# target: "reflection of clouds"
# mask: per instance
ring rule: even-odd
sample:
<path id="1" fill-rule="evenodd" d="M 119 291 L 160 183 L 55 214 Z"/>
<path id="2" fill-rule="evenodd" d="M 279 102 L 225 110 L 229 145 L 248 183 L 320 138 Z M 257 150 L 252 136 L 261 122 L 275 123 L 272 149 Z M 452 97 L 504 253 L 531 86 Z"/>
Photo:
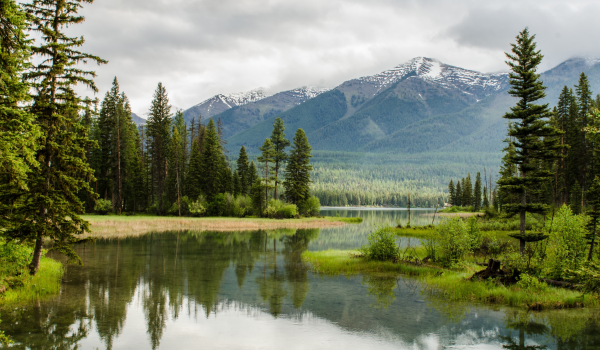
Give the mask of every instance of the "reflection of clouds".
<path id="1" fill-rule="evenodd" d="M 208 317 L 204 317 L 205 311 L 185 297 L 181 305 L 185 312 L 179 318 L 167 317 L 164 332 L 160 341 L 160 347 L 164 349 L 184 349 L 200 347 L 210 349 L 310 349 L 407 349 L 434 350 L 453 344 L 460 345 L 464 343 L 460 334 L 455 341 L 442 338 L 435 333 L 423 335 L 412 342 L 404 341 L 399 335 L 384 327 L 377 327 L 371 331 L 352 331 L 326 319 L 319 317 L 308 311 L 304 311 L 275 318 L 263 308 L 236 301 L 221 301 Z M 127 312 L 127 321 L 121 335 L 115 339 L 113 345 L 113 349 L 130 348 L 144 349 L 150 347 L 150 340 L 146 332 L 144 311 L 141 298 L 141 293 L 137 293 Z M 104 345 L 97 336 L 90 336 L 79 344 L 81 348 L 103 348 Z M 464 337 L 472 343 L 475 338 L 470 334 Z M 499 348 L 486 346 L 477 349 L 495 349 Z M 142 290 L 148 286 L 141 286 Z"/>

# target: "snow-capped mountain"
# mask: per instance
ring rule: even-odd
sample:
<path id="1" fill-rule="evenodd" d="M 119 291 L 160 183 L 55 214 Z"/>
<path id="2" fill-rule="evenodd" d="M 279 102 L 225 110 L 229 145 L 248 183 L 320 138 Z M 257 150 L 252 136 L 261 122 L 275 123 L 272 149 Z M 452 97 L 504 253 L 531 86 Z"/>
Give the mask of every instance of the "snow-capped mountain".
<path id="1" fill-rule="evenodd" d="M 299 104 L 307 100 L 315 97 L 325 92 L 331 90 L 326 88 L 319 88 L 311 86 L 306 86 L 290 90 L 286 92 L 298 100 L 295 104 Z"/>
<path id="2" fill-rule="evenodd" d="M 500 90 L 508 86 L 508 73 L 491 74 L 487 74 L 445 64 L 435 59 L 423 57 L 416 57 L 403 64 L 397 66 L 389 70 L 370 76 L 362 77 L 357 79 L 358 81 L 370 83 L 376 86 L 374 95 L 395 83 L 405 78 L 415 77 L 431 83 L 434 83 L 446 88 L 456 88 L 468 94 L 474 94 L 481 97 Z"/>

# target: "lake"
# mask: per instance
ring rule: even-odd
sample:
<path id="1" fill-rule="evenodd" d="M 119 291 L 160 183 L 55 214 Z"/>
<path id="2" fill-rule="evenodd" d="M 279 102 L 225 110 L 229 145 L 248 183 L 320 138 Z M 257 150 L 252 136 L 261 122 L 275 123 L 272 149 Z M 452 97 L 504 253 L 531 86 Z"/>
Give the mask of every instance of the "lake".
<path id="1" fill-rule="evenodd" d="M 77 246 L 76 250 L 84 262 L 84 266 L 67 266 L 60 295 L 51 300 L 16 309 L 2 310 L 0 327 L 17 343 L 15 348 L 44 349 L 197 349 L 447 349 L 600 349 L 600 331 L 597 312 L 588 310 L 567 310 L 537 313 L 507 308 L 447 303 L 423 293 L 423 286 L 415 279 L 384 275 L 345 277 L 330 277 L 313 274 L 300 257 L 304 250 L 353 249 L 366 242 L 366 236 L 378 225 L 407 221 L 407 212 L 403 210 L 355 210 L 327 208 L 323 215 L 362 216 L 363 224 L 326 229 L 231 232 L 162 232 L 118 240 L 102 240 Z M 418 225 L 431 223 L 433 210 L 411 210 L 411 224 Z M 404 246 L 419 244 L 419 240 L 405 238 L 398 241 Z"/>

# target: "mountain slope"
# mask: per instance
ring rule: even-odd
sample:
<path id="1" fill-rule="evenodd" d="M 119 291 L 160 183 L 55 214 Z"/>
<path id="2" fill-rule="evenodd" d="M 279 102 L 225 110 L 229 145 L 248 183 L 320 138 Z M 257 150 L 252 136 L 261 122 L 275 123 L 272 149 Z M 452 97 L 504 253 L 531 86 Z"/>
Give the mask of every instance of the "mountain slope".
<path id="1" fill-rule="evenodd" d="M 268 96 L 262 87 L 246 92 L 237 93 L 226 95 L 220 94 L 212 97 L 184 111 L 183 116 L 187 123 L 190 123 L 193 118 L 197 120 L 201 117 L 206 120 L 211 117 L 234 107 L 241 106 L 246 104 L 264 99 Z"/>
<path id="2" fill-rule="evenodd" d="M 328 98 L 310 100 L 286 112 L 266 118 L 260 123 L 229 138 L 229 147 L 233 149 L 244 145 L 255 149 L 270 133 L 272 122 L 277 117 L 281 117 L 287 125 L 288 134 L 292 134 L 298 127 L 302 127 L 307 133 L 314 149 L 320 150 L 349 151 L 358 151 L 378 148 L 374 142 L 381 140 L 415 123 L 437 115 L 456 113 L 464 109 L 489 95 L 504 91 L 508 85 L 507 74 L 484 74 L 444 64 L 434 59 L 420 57 L 411 60 L 390 70 L 375 75 L 351 80 L 343 83 L 328 93 Z M 414 152 L 424 151 L 429 148 L 422 149 L 414 148 Z"/>

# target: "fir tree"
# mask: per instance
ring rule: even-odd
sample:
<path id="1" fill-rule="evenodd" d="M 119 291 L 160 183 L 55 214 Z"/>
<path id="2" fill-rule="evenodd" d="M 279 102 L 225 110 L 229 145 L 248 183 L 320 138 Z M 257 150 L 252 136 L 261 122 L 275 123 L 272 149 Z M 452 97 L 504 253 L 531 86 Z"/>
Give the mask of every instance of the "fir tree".
<path id="1" fill-rule="evenodd" d="M 201 181 L 202 175 L 202 155 L 200 151 L 200 140 L 196 137 L 192 142 L 189 165 L 186 181 L 187 194 L 192 200 L 196 200 L 201 193 L 202 189 Z"/>
<path id="2" fill-rule="evenodd" d="M 578 113 L 579 127 L 578 129 L 581 130 L 581 135 L 583 147 L 580 156 L 582 160 L 580 164 L 582 195 L 582 200 L 585 205 L 586 200 L 587 178 L 591 165 L 590 152 L 586 135 L 585 129 L 588 125 L 588 116 L 594 103 L 587 76 L 582 72 L 580 76 L 578 84 L 576 87 L 577 100 L 579 109 Z"/>
<path id="3" fill-rule="evenodd" d="M 477 172 L 473 195 L 473 205 L 475 213 L 481 209 L 482 193 L 482 189 L 480 172 Z"/>
<path id="4" fill-rule="evenodd" d="M 241 189 L 242 188 L 241 183 L 240 176 L 237 170 L 236 169 L 233 173 L 233 193 L 236 197 L 241 194 L 242 194 Z"/>
<path id="5" fill-rule="evenodd" d="M 154 177 L 153 184 L 158 202 L 157 209 L 157 213 L 162 216 L 165 212 L 163 202 L 165 190 L 166 173 L 170 139 L 171 115 L 169 102 L 166 90 L 163 85 L 159 83 L 153 97 L 150 110 L 149 117 L 147 121 L 148 133 L 152 163 L 152 172 Z"/>
<path id="6" fill-rule="evenodd" d="M 33 67 L 26 76 L 34 88 L 33 104 L 30 109 L 43 136 L 36 158 L 40 160 L 39 165 L 28 177 L 29 190 L 15 193 L 20 204 L 14 207 L 12 212 L 16 219 L 10 227 L 6 228 L 5 234 L 17 240 L 36 242 L 30 266 L 30 274 L 35 275 L 39 268 L 44 238 L 50 238 L 54 244 L 52 249 L 63 253 L 72 261 L 82 262 L 69 245 L 78 241 L 78 236 L 89 230 L 89 224 L 79 216 L 83 211 L 83 205 L 78 196 L 79 192 L 93 192 L 89 185 L 93 177 L 93 173 L 85 158 L 86 150 L 90 145 L 84 126 L 79 122 L 80 100 L 73 89 L 76 84 L 81 83 L 96 93 L 97 89 L 93 81 L 94 72 L 82 70 L 77 64 L 89 62 L 107 63 L 98 57 L 78 51 L 77 48 L 83 45 L 83 38 L 65 36 L 64 28 L 82 22 L 84 18 L 76 14 L 83 4 L 92 1 L 81 1 L 59 2 L 47 0 L 35 0 L 31 3 L 24 5 L 31 24 L 31 29 L 41 35 L 40 45 L 32 47 L 32 52 L 40 57 L 39 64 Z"/>
<path id="7" fill-rule="evenodd" d="M 457 181 L 454 203 L 453 205 L 460 206 L 462 206 L 462 191 L 461 182 L 459 181 Z"/>
<path id="8" fill-rule="evenodd" d="M 237 170 L 239 175 L 240 181 L 240 193 L 247 194 L 250 186 L 254 181 L 250 182 L 248 171 L 249 172 L 248 158 L 245 147 L 243 145 L 240 150 L 239 155 L 237 161 Z"/>
<path id="9" fill-rule="evenodd" d="M 471 180 L 470 173 L 468 173 L 468 175 L 464 180 L 462 186 L 463 200 L 462 198 L 463 204 L 463 206 L 472 206 L 473 204 L 473 188 Z"/>
<path id="10" fill-rule="evenodd" d="M 285 195 L 288 201 L 295 204 L 299 204 L 309 198 L 310 192 L 310 172 L 312 169 L 312 165 L 310 165 L 311 152 L 311 148 L 309 144 L 308 139 L 303 129 L 298 129 L 295 134 L 286 169 L 284 185 L 285 189 Z"/>
<path id="11" fill-rule="evenodd" d="M 536 70 L 543 57 L 540 52 L 536 50 L 535 36 L 530 36 L 527 27 L 516 37 L 517 43 L 512 45 L 512 54 L 507 53 L 508 63 L 512 71 L 509 75 L 511 88 L 507 93 L 520 99 L 503 118 L 514 121 L 508 131 L 508 135 L 514 139 L 515 153 L 507 159 L 510 164 L 515 164 L 518 168 L 519 175 L 501 178 L 499 183 L 503 191 L 520 196 L 520 203 L 506 204 L 502 207 L 509 213 L 519 213 L 521 222 L 519 235 L 521 253 L 523 253 L 527 239 L 525 229 L 526 212 L 543 213 L 547 210 L 547 204 L 532 201 L 541 186 L 545 182 L 552 176 L 551 172 L 538 168 L 538 161 L 554 158 L 560 146 L 554 137 L 558 135 L 558 131 L 549 125 L 546 120 L 552 115 L 547 104 L 537 106 L 536 101 L 545 97 L 545 88 L 540 80 Z"/>
<path id="12" fill-rule="evenodd" d="M 587 227 L 589 232 L 587 236 L 590 246 L 588 257 L 588 261 L 592 260 L 594 249 L 596 243 L 597 231 L 597 227 L 599 222 L 600 216 L 600 179 L 597 175 L 588 191 L 589 197 L 587 214 L 590 218 L 589 222 Z"/>
<path id="13" fill-rule="evenodd" d="M 13 0 L 0 0 L 0 120 L 0 173 L 2 177 L 0 188 L 0 192 L 9 192 L 14 188 L 27 189 L 26 177 L 31 167 L 37 167 L 35 152 L 38 146 L 37 141 L 40 136 L 40 130 L 34 123 L 34 116 L 22 107 L 31 99 L 28 93 L 30 86 L 22 78 L 23 73 L 29 66 L 30 49 L 26 34 L 26 15 Z"/>
<path id="14" fill-rule="evenodd" d="M 275 180 L 273 168 L 269 166 L 274 162 L 275 153 L 273 144 L 269 138 L 266 139 L 262 146 L 259 148 L 262 153 L 256 160 L 261 164 L 262 169 L 263 181 L 263 186 L 265 194 L 265 200 L 268 204 L 268 190 L 274 187 L 270 184 Z"/>
<path id="15" fill-rule="evenodd" d="M 457 205 L 455 204 L 456 192 L 455 187 L 452 179 L 451 179 L 448 186 L 449 190 L 449 201 L 451 205 Z"/>
<path id="16" fill-rule="evenodd" d="M 257 167 L 256 166 L 254 162 L 255 161 L 251 161 L 249 167 L 248 166 L 248 171 L 247 178 L 248 184 L 254 184 L 254 183 L 258 177 Z"/>
<path id="17" fill-rule="evenodd" d="M 273 125 L 273 130 L 270 138 L 273 144 L 274 177 L 274 198 L 278 199 L 277 193 L 278 189 L 279 180 L 278 176 L 281 169 L 287 160 L 287 155 L 285 149 L 290 145 L 290 141 L 285 138 L 285 127 L 282 119 L 278 117 L 275 121 Z"/>
<path id="18" fill-rule="evenodd" d="M 212 119 L 210 119 L 205 131 L 204 146 L 204 150 L 202 154 L 202 177 L 201 188 L 208 201 L 212 202 L 215 196 L 220 192 L 222 186 L 221 182 L 222 170 L 222 164 L 223 166 L 221 147 L 217 129 Z"/>

